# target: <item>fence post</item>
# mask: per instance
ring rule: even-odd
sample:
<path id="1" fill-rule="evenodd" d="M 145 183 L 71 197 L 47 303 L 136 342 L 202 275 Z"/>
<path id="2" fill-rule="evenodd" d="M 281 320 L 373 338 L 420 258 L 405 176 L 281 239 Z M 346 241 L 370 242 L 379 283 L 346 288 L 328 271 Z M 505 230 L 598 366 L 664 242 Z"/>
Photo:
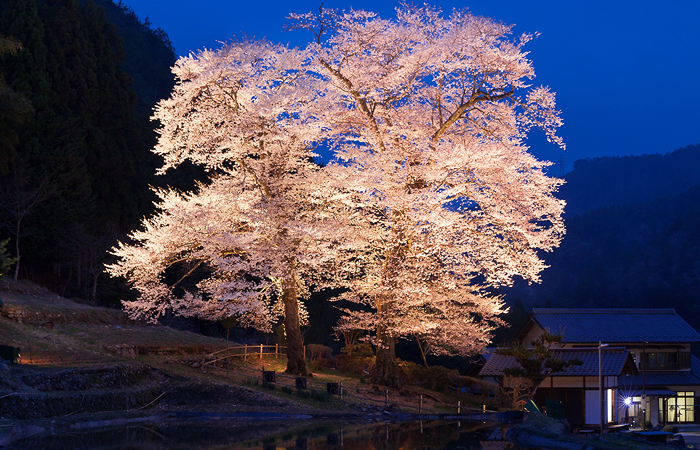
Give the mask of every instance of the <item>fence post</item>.
<path id="1" fill-rule="evenodd" d="M 487 412 L 486 411 L 486 406 L 484 403 L 483 408 L 483 413 Z"/>
<path id="2" fill-rule="evenodd" d="M 247 344 L 245 344 L 244 347 L 244 362 L 247 361 Z"/>
<path id="3" fill-rule="evenodd" d="M 263 355 L 263 344 L 260 344 L 260 359 L 262 359 Z"/>
<path id="4" fill-rule="evenodd" d="M 339 382 L 339 397 L 341 401 L 343 397 L 343 389 L 342 382 Z"/>
<path id="5" fill-rule="evenodd" d="M 278 353 L 279 345 L 277 342 L 275 345 L 275 359 L 278 359 Z"/>
<path id="6" fill-rule="evenodd" d="M 460 414 L 461 412 L 461 401 L 458 401 L 457 409 L 457 413 Z"/>
<path id="7" fill-rule="evenodd" d="M 303 358 L 306 359 L 306 347 L 304 344 L 303 349 Z"/>
<path id="8" fill-rule="evenodd" d="M 423 402 L 423 396 L 421 393 L 419 403 L 418 413 L 421 414 L 422 410 Z M 422 423 L 421 424 L 422 426 Z"/>
<path id="9" fill-rule="evenodd" d="M 385 408 L 388 407 L 388 390 L 389 389 L 385 390 Z"/>

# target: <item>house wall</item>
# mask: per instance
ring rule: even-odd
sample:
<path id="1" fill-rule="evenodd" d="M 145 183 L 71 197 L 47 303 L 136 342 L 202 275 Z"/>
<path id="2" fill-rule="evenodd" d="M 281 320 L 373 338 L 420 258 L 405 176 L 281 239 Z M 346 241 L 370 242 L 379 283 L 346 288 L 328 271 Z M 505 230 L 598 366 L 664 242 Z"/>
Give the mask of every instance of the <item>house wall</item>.
<path id="1" fill-rule="evenodd" d="M 553 376 L 545 379 L 538 387 L 538 391 L 542 397 L 536 404 L 540 407 L 544 406 L 544 397 L 565 402 L 573 396 L 575 391 L 582 392 L 583 400 L 579 408 L 577 401 L 575 409 L 581 408 L 580 417 L 584 422 L 569 421 L 574 425 L 599 425 L 600 421 L 599 381 L 598 377 L 561 377 Z M 618 395 L 617 382 L 617 377 L 613 376 L 603 377 L 604 389 L 605 418 L 606 422 L 611 414 L 612 422 L 620 420 L 620 413 L 625 414 L 617 404 Z M 567 415 L 569 411 L 567 406 Z"/>
<path id="2" fill-rule="evenodd" d="M 557 388 L 569 387 L 573 387 L 582 388 L 583 386 L 583 377 L 551 377 L 552 387 Z M 548 383 L 543 382 L 542 385 L 545 386 L 549 386 Z M 548 379 L 544 380 L 548 382 Z"/>
<path id="3" fill-rule="evenodd" d="M 585 410 L 586 414 L 586 424 L 600 424 L 600 416 L 599 407 L 600 403 L 599 398 L 599 390 L 586 390 L 585 395 L 585 404 L 586 406 Z"/>
<path id="4" fill-rule="evenodd" d="M 694 405 L 698 405 L 700 400 L 698 397 L 700 396 L 700 386 L 679 386 L 669 385 L 668 388 L 673 391 L 678 392 L 693 392 L 693 399 Z M 650 397 L 649 404 L 653 403 L 653 409 L 651 419 L 652 423 L 656 426 L 659 422 L 659 402 L 658 397 Z M 686 420 L 680 421 L 681 420 L 673 421 L 673 412 L 667 410 L 667 419 L 669 423 L 688 423 Z M 695 407 L 692 419 L 693 419 L 695 423 L 700 423 L 700 417 L 697 416 L 700 414 L 700 408 Z"/>
<path id="5" fill-rule="evenodd" d="M 585 409 L 586 425 L 600 425 L 600 404 L 599 390 L 586 389 L 585 394 Z M 605 389 L 603 397 L 604 417 L 605 423 L 613 422 L 618 420 L 619 409 L 615 403 L 615 399 L 617 398 L 617 390 L 613 389 Z"/>

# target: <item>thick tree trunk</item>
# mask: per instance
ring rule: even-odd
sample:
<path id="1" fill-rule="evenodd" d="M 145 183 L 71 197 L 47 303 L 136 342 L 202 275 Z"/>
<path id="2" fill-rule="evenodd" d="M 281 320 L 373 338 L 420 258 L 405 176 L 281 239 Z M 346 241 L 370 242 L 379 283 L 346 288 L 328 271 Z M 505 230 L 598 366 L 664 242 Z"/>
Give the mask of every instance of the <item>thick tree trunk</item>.
<path id="1" fill-rule="evenodd" d="M 286 372 L 292 374 L 305 376 L 310 374 L 307 367 L 304 353 L 303 340 L 301 334 L 298 308 L 298 304 L 295 279 L 292 279 L 283 285 L 282 299 L 285 312 L 285 326 L 287 345 L 287 357 L 288 359 Z"/>
<path id="2" fill-rule="evenodd" d="M 398 388 L 400 384 L 398 374 L 398 366 L 396 361 L 395 348 L 395 338 L 388 333 L 384 324 L 382 324 L 382 317 L 386 317 L 388 310 L 386 303 L 379 300 L 377 302 L 377 310 L 380 315 L 380 319 L 377 328 L 377 337 L 378 343 L 374 370 L 372 374 L 372 382 L 378 384 Z"/>

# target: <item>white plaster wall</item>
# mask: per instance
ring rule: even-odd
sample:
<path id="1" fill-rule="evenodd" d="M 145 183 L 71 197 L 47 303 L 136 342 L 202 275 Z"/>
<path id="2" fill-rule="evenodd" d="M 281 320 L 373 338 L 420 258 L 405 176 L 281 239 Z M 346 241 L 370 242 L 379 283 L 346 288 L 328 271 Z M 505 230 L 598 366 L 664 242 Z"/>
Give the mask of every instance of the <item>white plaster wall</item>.
<path id="1" fill-rule="evenodd" d="M 586 424 L 600 424 L 600 411 L 599 390 L 585 390 L 585 406 L 586 416 L 585 420 Z"/>
<path id="2" fill-rule="evenodd" d="M 647 396 L 647 420 L 651 420 L 653 426 L 658 425 L 658 417 L 659 413 L 658 402 L 658 397 L 654 396 Z"/>
<path id="3" fill-rule="evenodd" d="M 529 331 L 524 338 L 523 343 L 523 345 L 527 347 L 531 347 L 531 342 L 537 338 L 543 331 L 538 325 L 534 324 L 533 325 L 532 327 Z"/>

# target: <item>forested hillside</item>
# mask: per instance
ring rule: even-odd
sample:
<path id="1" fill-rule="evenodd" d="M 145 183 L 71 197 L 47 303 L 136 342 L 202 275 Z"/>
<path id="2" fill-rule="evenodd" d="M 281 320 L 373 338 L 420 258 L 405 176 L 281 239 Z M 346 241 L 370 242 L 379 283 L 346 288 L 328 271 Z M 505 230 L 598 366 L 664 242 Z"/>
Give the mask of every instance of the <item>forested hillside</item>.
<path id="1" fill-rule="evenodd" d="M 700 145 L 692 145 L 664 154 L 654 154 L 637 156 L 605 157 L 578 160 L 574 164 L 574 170 L 565 175 L 567 183 L 560 188 L 560 197 L 567 200 L 566 214 L 569 218 L 596 209 L 616 205 L 642 203 L 666 196 L 683 193 L 690 187 L 700 183 Z"/>
<path id="2" fill-rule="evenodd" d="M 567 184 L 560 194 L 567 200 L 567 233 L 561 247 L 544 258 L 551 267 L 543 271 L 542 284 L 529 286 L 523 283 L 502 291 L 511 305 L 521 299 L 527 308 L 534 304 L 543 306 L 547 303 L 554 307 L 673 307 L 696 328 L 700 328 L 700 146 L 689 146 L 664 155 L 648 155 L 619 158 L 597 158 L 591 161 L 578 161 L 575 170 L 566 176 Z"/>
<path id="3" fill-rule="evenodd" d="M 3 147 L 0 181 L 2 238 L 10 238 L 9 253 L 20 258 L 17 273 L 7 274 L 47 284 L 59 293 L 93 299 L 103 287 L 101 299 L 109 299 L 107 277 L 101 277 L 107 249 L 137 225 L 140 218 L 152 210 L 152 195 L 148 184 L 161 183 L 153 177 L 158 160 L 149 152 L 155 141 L 154 125 L 149 120 L 153 104 L 170 93 L 174 83 L 170 69 L 176 58 L 166 34 L 142 22 L 125 6 L 106 0 L 80 2 L 76 0 L 8 0 L 0 4 L 0 34 L 14 46 L 0 55 L 4 105 L 13 105 L 20 114 L 0 116 L 0 140 L 11 144 Z"/>

